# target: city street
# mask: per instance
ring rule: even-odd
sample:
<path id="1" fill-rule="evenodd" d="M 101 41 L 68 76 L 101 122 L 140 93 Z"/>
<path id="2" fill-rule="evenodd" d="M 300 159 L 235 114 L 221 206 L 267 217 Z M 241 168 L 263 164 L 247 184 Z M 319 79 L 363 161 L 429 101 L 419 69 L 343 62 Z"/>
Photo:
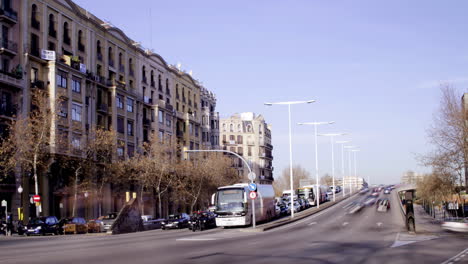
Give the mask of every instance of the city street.
<path id="1" fill-rule="evenodd" d="M 374 205 L 352 215 L 346 214 L 349 204 L 365 197 L 357 195 L 323 211 L 301 220 L 272 230 L 260 233 L 252 232 L 244 232 L 239 229 L 217 229 L 194 233 L 188 230 L 159 230 L 114 236 L 108 235 L 93 235 L 1 238 L 0 243 L 1 256 L 0 263 L 106 263 L 112 259 L 112 263 L 239 263 L 243 262 L 258 263 L 442 263 L 468 248 L 468 236 L 446 233 L 430 233 L 422 231 L 416 235 L 411 235 L 404 231 L 402 218 L 396 195 L 391 193 L 392 209 L 385 213 L 377 212 Z M 468 263 L 468 254 L 461 254 L 452 260 L 452 263 Z"/>

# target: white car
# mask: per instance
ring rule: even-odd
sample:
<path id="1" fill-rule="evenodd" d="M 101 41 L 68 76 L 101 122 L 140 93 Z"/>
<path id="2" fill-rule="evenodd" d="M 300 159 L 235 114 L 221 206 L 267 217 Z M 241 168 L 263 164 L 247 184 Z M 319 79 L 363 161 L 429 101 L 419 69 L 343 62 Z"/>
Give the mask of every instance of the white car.
<path id="1" fill-rule="evenodd" d="M 456 232 L 468 232 L 468 218 L 465 219 L 453 220 L 444 221 L 441 226 L 444 230 Z"/>

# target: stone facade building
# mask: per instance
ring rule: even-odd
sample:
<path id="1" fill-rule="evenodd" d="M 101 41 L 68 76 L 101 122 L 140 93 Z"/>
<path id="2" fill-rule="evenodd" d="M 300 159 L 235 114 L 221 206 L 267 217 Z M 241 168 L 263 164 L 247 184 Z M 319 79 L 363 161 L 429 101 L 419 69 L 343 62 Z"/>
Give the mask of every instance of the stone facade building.
<path id="1" fill-rule="evenodd" d="M 131 157 L 141 144 L 149 139 L 151 133 L 157 133 L 160 139 L 179 144 L 178 156 L 183 149 L 219 148 L 219 114 L 215 111 L 216 97 L 189 74 L 166 62 L 161 56 L 143 48 L 119 29 L 93 15 L 70 0 L 2 0 L 0 10 L 0 22 L 2 29 L 0 72 L 0 135 L 4 132 L 7 123 L 18 115 L 26 115 L 30 110 L 30 89 L 41 89 L 48 92 L 51 98 L 63 98 L 51 128 L 57 136 L 68 139 L 77 148 L 87 140 L 88 133 L 92 128 L 99 127 L 116 130 L 118 145 L 116 156 L 123 159 Z M 47 175 L 41 175 L 39 182 L 43 214 L 63 216 L 69 212 L 70 203 L 69 194 L 56 192 L 55 185 Z M 33 190 L 26 178 L 17 175 L 17 181 L 0 184 L 1 199 L 6 199 L 16 207 L 30 208 L 29 197 Z M 107 186 L 103 213 L 115 211 L 123 204 L 124 198 L 113 195 L 112 186 Z M 86 206 L 86 216 L 96 216 L 95 205 Z M 16 190 L 20 184 L 24 189 L 21 200 Z M 166 207 L 164 214 L 176 209 Z M 156 214 L 152 208 L 147 214 Z M 30 212 L 25 212 L 26 218 Z"/>
<path id="2" fill-rule="evenodd" d="M 220 134 L 222 139 L 221 145 L 223 149 L 235 152 L 245 158 L 257 176 L 256 182 L 264 184 L 272 184 L 273 178 L 273 170 L 272 163 L 273 159 L 272 152 L 273 148 L 271 138 L 271 126 L 266 123 L 262 115 L 257 115 L 251 112 L 246 113 L 236 114 L 228 118 L 221 118 Z M 242 161 L 238 158 L 233 158 L 234 165 L 238 170 L 240 176 L 247 180 L 248 169 Z"/>

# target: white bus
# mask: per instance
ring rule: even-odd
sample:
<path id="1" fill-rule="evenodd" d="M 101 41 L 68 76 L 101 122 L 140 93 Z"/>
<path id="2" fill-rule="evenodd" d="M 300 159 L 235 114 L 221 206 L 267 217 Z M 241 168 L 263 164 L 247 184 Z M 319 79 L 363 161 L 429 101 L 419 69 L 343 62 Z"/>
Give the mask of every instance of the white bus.
<path id="1" fill-rule="evenodd" d="M 216 193 L 212 197 L 212 203 L 215 207 L 216 219 L 216 225 L 224 227 L 233 226 L 247 226 L 252 224 L 252 214 L 251 201 L 249 197 L 248 183 L 241 183 L 228 186 L 219 187 Z M 257 184 L 257 197 L 255 200 L 256 222 L 267 221 L 275 217 L 275 200 L 274 191 L 272 185 L 263 185 Z"/>
<path id="2" fill-rule="evenodd" d="M 307 199 L 312 206 L 317 205 L 316 200 L 316 196 L 315 194 L 317 186 L 315 184 L 313 185 L 308 185 L 298 188 L 297 192 L 299 197 L 302 198 Z M 319 193 L 318 197 L 320 198 L 319 203 L 323 203 L 327 201 L 327 195 L 328 187 L 324 185 L 319 185 L 318 188 Z"/>

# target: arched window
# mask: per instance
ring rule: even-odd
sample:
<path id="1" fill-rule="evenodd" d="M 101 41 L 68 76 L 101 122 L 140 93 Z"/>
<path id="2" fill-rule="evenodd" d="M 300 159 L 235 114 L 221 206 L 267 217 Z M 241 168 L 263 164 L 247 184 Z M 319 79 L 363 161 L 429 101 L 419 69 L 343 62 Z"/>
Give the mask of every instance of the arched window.
<path id="1" fill-rule="evenodd" d="M 155 87 L 154 75 L 154 71 L 152 69 L 151 72 L 150 79 L 151 83 L 151 86 L 154 87 Z"/>
<path id="2" fill-rule="evenodd" d="M 234 132 L 234 128 L 233 124 L 230 124 L 230 132 Z"/>
<path id="3" fill-rule="evenodd" d="M 133 62 L 132 58 L 129 58 L 129 64 L 128 62 L 129 66 L 128 64 L 129 70 L 129 74 L 132 76 L 134 76 L 133 63 Z"/>
<path id="4" fill-rule="evenodd" d="M 118 57 L 119 68 L 119 70 L 122 74 L 123 73 L 125 72 L 125 68 L 123 60 L 123 55 L 120 51 Z"/>
<path id="5" fill-rule="evenodd" d="M 146 68 L 144 65 L 142 68 L 142 78 L 144 83 L 148 82 L 147 81 L 146 76 Z"/>
<path id="6" fill-rule="evenodd" d="M 260 135 L 261 133 L 262 135 L 262 126 L 263 125 L 259 124 L 259 131 L 258 129 Z"/>
<path id="7" fill-rule="evenodd" d="M 83 53 L 85 50 L 85 48 L 83 38 L 83 33 L 80 29 L 78 32 L 78 50 L 82 51 Z"/>
<path id="8" fill-rule="evenodd" d="M 108 51 L 108 56 L 109 64 L 112 68 L 114 65 L 114 54 L 111 46 L 110 48 L 109 46 Z"/>
<path id="9" fill-rule="evenodd" d="M 224 122 L 222 126 L 223 126 L 223 132 L 226 132 L 226 124 Z"/>
<path id="10" fill-rule="evenodd" d="M 252 132 L 252 126 L 250 125 L 247 126 L 247 131 L 250 132 Z"/>
<path id="11" fill-rule="evenodd" d="M 179 99 L 179 88 L 177 83 L 176 86 L 176 99 Z"/>
<path id="12" fill-rule="evenodd" d="M 101 43 L 98 39 L 96 46 L 97 59 L 100 61 L 104 60 L 103 59 L 102 50 Z"/>
<path id="13" fill-rule="evenodd" d="M 69 33 L 69 27 L 68 22 L 64 22 L 63 27 L 63 42 L 68 45 L 70 45 L 71 41 Z"/>
<path id="14" fill-rule="evenodd" d="M 56 38 L 56 32 L 55 25 L 54 16 L 55 15 L 51 14 L 49 16 L 49 23 L 48 27 L 49 26 L 48 30 L 49 36 Z"/>
<path id="15" fill-rule="evenodd" d="M 40 28 L 40 23 L 38 19 L 38 10 L 37 5 L 33 4 L 31 8 L 31 26 L 34 28 L 39 30 Z"/>
<path id="16" fill-rule="evenodd" d="M 162 90 L 162 85 L 161 76 L 159 73 L 158 78 L 158 88 L 161 92 Z"/>
<path id="17" fill-rule="evenodd" d="M 241 126 L 239 123 L 237 128 L 238 132 L 242 132 Z"/>

